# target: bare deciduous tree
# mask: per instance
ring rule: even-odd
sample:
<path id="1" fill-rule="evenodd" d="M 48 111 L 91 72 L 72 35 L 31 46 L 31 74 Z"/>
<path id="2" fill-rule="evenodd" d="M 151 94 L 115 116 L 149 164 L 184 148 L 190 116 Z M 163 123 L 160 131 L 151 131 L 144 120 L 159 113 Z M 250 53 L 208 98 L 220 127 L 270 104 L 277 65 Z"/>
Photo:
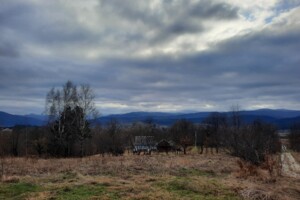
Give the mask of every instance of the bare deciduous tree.
<path id="1" fill-rule="evenodd" d="M 222 142 L 224 139 L 224 133 L 227 127 L 227 119 L 226 115 L 219 113 L 212 113 L 203 121 L 204 125 L 204 126 L 201 131 L 201 140 L 202 138 L 201 145 L 201 154 L 203 151 L 203 146 L 205 146 L 207 152 L 207 148 L 210 147 L 212 152 L 213 148 L 216 148 L 217 153 L 219 152 L 219 148 L 222 144 Z"/>
<path id="2" fill-rule="evenodd" d="M 118 155 L 122 155 L 124 152 L 124 150 L 121 136 L 121 127 L 119 123 L 116 119 L 111 119 L 107 124 L 106 131 L 110 139 L 110 141 L 109 139 L 110 145 L 109 152 L 116 156 Z"/>
<path id="3" fill-rule="evenodd" d="M 79 133 L 78 138 L 80 142 L 80 152 L 81 156 L 84 156 L 83 146 L 85 139 L 90 138 L 91 136 L 91 132 L 89 128 L 90 122 L 89 124 L 88 119 L 92 120 L 97 118 L 99 114 L 97 110 L 96 109 L 94 101 L 95 99 L 95 95 L 93 91 L 89 85 L 85 84 L 81 85 L 78 92 L 78 106 L 83 109 L 82 110 L 82 115 L 84 116 L 77 118 L 80 119 L 79 124 L 80 129 Z"/>
<path id="4" fill-rule="evenodd" d="M 84 154 L 83 146 L 86 139 L 91 137 L 90 130 L 90 124 L 89 120 L 91 120 L 98 115 L 95 107 L 94 100 L 95 96 L 90 86 L 88 85 L 80 85 L 79 89 L 70 81 L 68 81 L 61 90 L 53 88 L 49 91 L 46 97 L 46 112 L 49 116 L 49 124 L 51 128 L 53 134 L 54 148 L 58 147 L 57 145 L 61 146 L 63 149 L 68 148 L 70 152 L 72 141 L 79 141 L 80 145 L 80 155 L 83 156 Z"/>
<path id="5" fill-rule="evenodd" d="M 170 131 L 172 135 L 172 139 L 183 148 L 184 155 L 185 153 L 186 155 L 186 150 L 188 146 L 192 145 L 194 140 L 193 140 L 195 129 L 194 125 L 190 122 L 184 119 L 180 120 L 178 120 L 178 121 L 174 123 L 170 129 Z"/>

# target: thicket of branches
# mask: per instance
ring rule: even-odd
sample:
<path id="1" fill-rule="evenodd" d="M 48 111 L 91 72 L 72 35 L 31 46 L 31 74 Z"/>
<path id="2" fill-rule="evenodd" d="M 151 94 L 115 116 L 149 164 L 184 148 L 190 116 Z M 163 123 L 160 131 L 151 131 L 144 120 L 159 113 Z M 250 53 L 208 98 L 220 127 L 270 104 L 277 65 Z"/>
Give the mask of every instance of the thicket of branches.
<path id="1" fill-rule="evenodd" d="M 300 152 L 300 123 L 296 123 L 293 125 L 292 126 L 290 130 L 290 134 L 288 136 L 290 147 L 292 150 Z"/>
<path id="2" fill-rule="evenodd" d="M 229 125 L 225 128 L 224 133 L 224 137 L 222 141 L 226 149 L 233 155 L 241 158 L 254 164 L 258 165 L 265 161 L 266 156 L 280 151 L 281 147 L 279 137 L 277 133 L 276 127 L 270 124 L 257 120 L 249 124 L 243 124 L 242 121 L 239 110 L 233 110 L 231 114 L 228 118 Z"/>
<path id="3" fill-rule="evenodd" d="M 265 161 L 265 157 L 270 154 L 273 154 L 279 151 L 281 147 L 280 145 L 279 138 L 274 127 L 270 124 L 266 124 L 260 121 L 254 121 L 252 124 L 243 126 L 236 130 L 235 128 L 231 127 L 227 130 L 226 139 L 223 140 L 226 148 L 232 155 L 239 157 L 254 164 L 258 165 Z"/>

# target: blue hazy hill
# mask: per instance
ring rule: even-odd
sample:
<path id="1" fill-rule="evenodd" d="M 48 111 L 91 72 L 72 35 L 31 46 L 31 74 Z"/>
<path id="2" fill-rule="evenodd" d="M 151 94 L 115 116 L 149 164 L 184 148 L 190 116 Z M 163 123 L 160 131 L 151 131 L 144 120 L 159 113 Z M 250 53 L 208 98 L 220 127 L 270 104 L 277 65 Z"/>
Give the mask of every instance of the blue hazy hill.
<path id="1" fill-rule="evenodd" d="M 179 113 L 170 113 L 148 112 L 133 112 L 135 113 L 130 113 L 114 115 L 103 116 L 97 119 L 97 122 L 104 124 L 108 122 L 112 119 L 116 119 L 118 122 L 128 124 L 135 122 L 144 122 L 147 120 L 151 119 L 154 123 L 167 126 L 170 125 L 179 119 L 186 119 L 192 122 L 197 123 L 201 123 L 205 118 L 209 116 L 212 112 L 202 112 L 181 114 Z M 264 109 L 248 111 L 241 111 L 241 115 L 243 123 L 250 123 L 256 120 L 260 120 L 266 122 L 271 123 L 277 126 L 278 128 L 283 129 L 289 128 L 292 124 L 300 120 L 300 111 L 279 109 L 278 110 Z M 227 115 L 230 115 L 230 112 L 222 112 Z"/>
<path id="2" fill-rule="evenodd" d="M 37 126 L 41 126 L 45 124 L 45 121 L 36 118 L 28 117 L 30 116 L 17 115 L 13 115 L 5 112 L 1 112 L 0 110 L 0 127 L 12 127 L 18 125 L 24 125 Z"/>
<path id="3" fill-rule="evenodd" d="M 164 125 L 168 126 L 172 124 L 177 120 L 182 119 L 186 119 L 192 122 L 196 123 L 200 123 L 208 116 L 213 112 L 178 113 L 154 112 L 132 112 L 130 113 L 109 115 L 100 117 L 96 119 L 96 123 L 107 124 L 110 120 L 115 119 L 119 122 L 124 124 L 128 124 L 136 122 L 144 122 L 150 119 L 155 123 L 160 125 Z M 278 128 L 283 129 L 289 128 L 293 123 L 300 121 L 300 111 L 294 110 L 276 109 L 278 110 L 266 109 L 259 109 L 261 110 L 241 111 L 240 113 L 242 117 L 242 121 L 246 123 L 250 123 L 258 119 L 265 122 L 271 123 L 277 126 Z M 30 114 L 26 115 L 14 115 L 4 112 L 0 112 L 0 127 L 11 127 L 17 125 L 21 125 L 40 126 L 45 125 L 47 120 L 47 116 L 45 115 Z M 229 112 L 222 112 L 228 115 L 231 113 Z"/>

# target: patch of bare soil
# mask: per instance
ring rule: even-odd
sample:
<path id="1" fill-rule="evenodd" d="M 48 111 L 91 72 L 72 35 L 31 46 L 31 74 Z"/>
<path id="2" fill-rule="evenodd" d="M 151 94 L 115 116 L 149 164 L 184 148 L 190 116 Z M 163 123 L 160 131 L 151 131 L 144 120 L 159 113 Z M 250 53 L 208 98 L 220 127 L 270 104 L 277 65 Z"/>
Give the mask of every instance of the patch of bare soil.
<path id="1" fill-rule="evenodd" d="M 300 167 L 299 163 L 298 163 L 290 152 L 287 152 L 285 146 L 283 146 L 283 152 L 281 154 L 282 173 L 282 175 L 295 178 L 300 179 Z"/>

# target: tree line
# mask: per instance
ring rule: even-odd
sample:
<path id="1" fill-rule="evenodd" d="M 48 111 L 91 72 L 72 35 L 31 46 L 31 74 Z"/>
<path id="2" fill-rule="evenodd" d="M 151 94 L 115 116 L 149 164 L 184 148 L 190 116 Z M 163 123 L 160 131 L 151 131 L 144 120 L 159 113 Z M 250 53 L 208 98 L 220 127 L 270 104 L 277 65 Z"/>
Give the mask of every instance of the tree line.
<path id="1" fill-rule="evenodd" d="M 83 85 L 77 86 L 69 81 L 61 88 L 52 88 L 48 93 L 46 97 L 46 112 L 49 116 L 48 125 L 43 127 L 31 127 L 17 126 L 10 132 L 2 132 L 0 135 L 0 155 L 19 156 L 24 156 L 33 155 L 43 157 L 79 157 L 100 154 L 122 155 L 126 151 L 132 150 L 134 143 L 135 136 L 153 136 L 155 141 L 165 140 L 172 141 L 186 154 L 189 147 L 195 146 L 199 149 L 199 153 L 205 153 L 208 151 L 213 151 L 217 153 L 222 149 L 230 154 L 241 158 L 257 165 L 263 162 L 266 155 L 278 152 L 281 148 L 279 137 L 275 126 L 259 121 L 255 121 L 250 124 L 244 124 L 241 117 L 238 107 L 233 108 L 229 116 L 222 113 L 212 113 L 204 120 L 198 124 L 194 124 L 186 119 L 182 119 L 177 121 L 169 127 L 164 127 L 156 125 L 150 117 L 142 123 L 138 122 L 128 125 L 120 124 L 117 120 L 113 119 L 106 124 L 101 125 L 94 122 L 98 115 L 95 104 L 95 96 L 92 89 L 89 85 Z M 299 151 L 299 135 L 300 125 L 292 127 L 290 136 L 291 148 Z"/>

